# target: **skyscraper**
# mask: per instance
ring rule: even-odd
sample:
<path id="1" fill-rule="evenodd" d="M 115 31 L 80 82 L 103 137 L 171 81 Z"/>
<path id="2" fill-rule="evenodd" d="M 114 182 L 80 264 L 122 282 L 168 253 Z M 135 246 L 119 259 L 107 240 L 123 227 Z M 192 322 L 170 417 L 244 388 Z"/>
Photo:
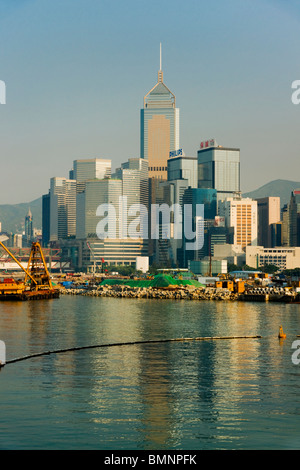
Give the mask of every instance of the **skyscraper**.
<path id="1" fill-rule="evenodd" d="M 89 269 L 92 264 L 100 266 L 103 261 L 110 265 L 135 265 L 137 256 L 145 256 L 147 253 L 147 247 L 142 238 L 120 237 L 120 233 L 124 229 L 123 225 L 124 221 L 120 209 L 120 199 L 123 195 L 123 180 L 112 178 L 114 179 L 92 180 L 86 181 L 85 186 L 85 190 L 77 195 L 77 231 L 76 235 L 77 241 L 81 241 L 82 245 L 83 259 L 83 267 Z M 139 191 L 138 169 L 124 169 L 125 175 L 125 190 L 131 181 L 131 186 Z M 134 195 L 134 189 L 132 194 L 130 190 L 129 198 L 131 202 Z M 104 205 L 109 205 L 113 210 L 109 210 Z M 102 205 L 103 211 L 97 211 Z"/>
<path id="2" fill-rule="evenodd" d="M 99 159 L 95 158 L 93 159 L 87 159 L 75 160 L 73 163 L 73 167 L 72 174 L 73 178 L 77 183 L 77 192 L 83 191 L 85 187 L 85 181 L 95 179 L 101 180 L 105 178 L 109 178 L 111 175 L 111 160 L 105 159 Z"/>
<path id="3" fill-rule="evenodd" d="M 282 246 L 292 246 L 291 243 L 291 235 L 290 218 L 291 220 L 290 213 L 290 206 L 289 204 L 285 204 L 282 209 L 281 211 L 282 223 Z"/>
<path id="4" fill-rule="evenodd" d="M 240 193 L 240 150 L 235 148 L 227 148 L 217 145 L 215 140 L 200 143 L 200 150 L 198 150 L 198 188 L 212 188 L 217 190 L 217 196 L 218 202 L 229 197 L 233 197 L 238 193 Z"/>
<path id="5" fill-rule="evenodd" d="M 115 216 L 111 222 L 115 228 L 116 234 L 113 238 L 117 238 L 119 231 L 119 198 L 122 194 L 122 181 L 115 179 L 104 179 L 100 180 L 94 179 L 85 182 L 85 191 L 77 195 L 76 239 L 83 239 L 98 238 L 97 231 L 97 225 L 101 218 L 97 213 L 97 209 L 100 205 L 107 204 L 111 204 L 115 209 Z M 113 213 L 109 213 L 109 218 L 113 217 Z"/>
<path id="6" fill-rule="evenodd" d="M 300 246 L 300 189 L 298 189 L 293 191 L 292 192 L 289 206 L 290 210 L 290 240 L 291 246 L 297 247 Z"/>
<path id="7" fill-rule="evenodd" d="M 160 69 L 158 73 L 158 80 L 155 86 L 148 92 L 144 98 L 144 106 L 141 112 L 141 158 L 148 160 L 149 170 L 149 178 L 153 177 L 166 180 L 167 178 L 167 161 L 171 151 L 175 151 L 179 149 L 179 110 L 176 106 L 176 100 L 175 96 L 163 82 L 163 76 L 161 54 L 160 48 Z"/>
<path id="8" fill-rule="evenodd" d="M 143 204 L 147 207 L 148 205 L 148 164 L 147 160 L 138 158 L 129 158 L 127 162 L 122 163 L 120 168 L 117 168 L 115 172 L 112 176 L 112 178 L 122 179 L 122 192 L 123 196 L 127 196 L 129 205 L 138 203 Z"/>
<path id="9" fill-rule="evenodd" d="M 76 181 L 61 177 L 53 177 L 50 181 L 50 241 L 55 241 L 73 236 L 76 234 Z"/>
<path id="10" fill-rule="evenodd" d="M 44 194 L 42 197 L 42 245 L 43 247 L 47 247 L 50 240 L 50 192 L 47 193 L 49 194 Z"/>
<path id="11" fill-rule="evenodd" d="M 266 248 L 270 248 L 274 246 L 278 246 L 273 239 L 274 224 L 280 222 L 280 197 L 266 197 L 257 199 L 258 217 L 258 245 Z"/>
<path id="12" fill-rule="evenodd" d="M 214 222 L 217 212 L 217 192 L 215 189 L 189 188 L 184 192 L 183 201 L 183 213 L 185 210 L 185 205 L 190 204 L 192 207 L 192 230 L 195 231 L 197 226 L 196 207 L 198 205 L 204 205 L 204 221 L 202 222 L 203 234 L 203 245 L 198 250 L 192 251 L 186 250 L 186 245 L 191 241 L 186 239 L 185 235 L 183 237 L 183 250 L 181 254 L 180 253 L 182 266 L 187 267 L 189 260 L 198 260 L 209 254 L 208 246 L 209 244 L 208 235 L 208 228 L 215 223 Z M 183 230 L 185 234 L 185 225 L 186 222 L 183 217 Z"/>
<path id="13" fill-rule="evenodd" d="M 250 198 L 228 198 L 224 201 L 221 201 L 219 205 L 219 214 L 225 218 L 226 227 L 234 227 L 234 235 L 233 244 L 242 246 L 244 248 L 249 245 L 257 245 L 257 201 Z"/>
<path id="14" fill-rule="evenodd" d="M 30 208 L 29 208 L 28 212 L 25 218 L 25 241 L 29 243 L 33 238 L 33 219 L 32 214 Z"/>
<path id="15" fill-rule="evenodd" d="M 187 157 L 182 155 L 171 158 L 168 159 L 167 167 L 168 177 L 168 181 L 184 179 L 187 179 L 190 187 L 194 188 L 198 188 L 197 173 L 197 157 Z"/>

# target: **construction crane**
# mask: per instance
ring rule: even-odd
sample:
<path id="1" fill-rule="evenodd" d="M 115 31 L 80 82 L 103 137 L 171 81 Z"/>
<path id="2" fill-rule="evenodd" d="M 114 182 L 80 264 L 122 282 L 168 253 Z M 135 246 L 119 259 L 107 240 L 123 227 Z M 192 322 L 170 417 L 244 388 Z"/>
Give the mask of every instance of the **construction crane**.
<path id="1" fill-rule="evenodd" d="M 54 298 L 59 297 L 59 291 L 53 288 L 50 276 L 40 244 L 37 242 L 33 242 L 30 253 L 27 269 L 26 270 L 23 266 L 4 244 L 0 240 L 0 245 L 5 251 L 18 265 L 25 273 L 25 278 L 24 282 L 16 281 L 13 279 L 5 279 L 0 285 L 0 300 L 7 299 L 15 299 L 24 300 L 31 299 Z"/>

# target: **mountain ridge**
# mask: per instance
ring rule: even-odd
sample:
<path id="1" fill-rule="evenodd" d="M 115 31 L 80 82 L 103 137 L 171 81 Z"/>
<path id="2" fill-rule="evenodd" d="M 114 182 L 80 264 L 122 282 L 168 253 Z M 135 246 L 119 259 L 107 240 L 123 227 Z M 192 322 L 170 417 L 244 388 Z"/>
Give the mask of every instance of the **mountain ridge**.
<path id="1" fill-rule="evenodd" d="M 280 179 L 277 179 L 263 185 L 255 190 L 249 192 L 243 193 L 243 197 L 249 197 L 255 199 L 267 197 L 280 197 L 281 201 L 280 202 L 282 207 L 290 201 L 292 191 L 296 189 L 300 189 L 300 182 Z"/>
<path id="2" fill-rule="evenodd" d="M 15 204 L 0 204 L 0 221 L 2 224 L 2 232 L 20 233 L 24 230 L 25 222 L 25 218 L 30 208 L 33 218 L 33 226 L 38 229 L 42 229 L 42 196 L 30 202 Z M 282 207 L 289 202 L 292 190 L 300 189 L 300 182 L 280 179 L 277 179 L 269 182 L 254 190 L 243 193 L 243 197 L 249 197 L 254 199 L 266 197 L 280 197 L 281 201 L 281 207 Z"/>
<path id="3" fill-rule="evenodd" d="M 20 233 L 24 230 L 25 224 L 25 218 L 27 214 L 29 209 L 31 210 L 33 219 L 33 224 L 34 228 L 41 229 L 42 227 L 42 196 L 30 202 L 15 204 L 6 204 L 0 205 L 0 220 L 2 227 L 2 232 Z"/>

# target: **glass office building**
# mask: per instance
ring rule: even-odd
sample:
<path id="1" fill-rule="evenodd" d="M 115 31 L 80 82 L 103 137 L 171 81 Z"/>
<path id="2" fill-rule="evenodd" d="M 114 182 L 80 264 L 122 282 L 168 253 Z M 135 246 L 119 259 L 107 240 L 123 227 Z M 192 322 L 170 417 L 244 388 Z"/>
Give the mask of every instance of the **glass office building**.
<path id="1" fill-rule="evenodd" d="M 207 227 L 214 223 L 215 218 L 217 214 L 217 191 L 214 189 L 188 188 L 185 192 L 183 198 L 183 241 L 182 252 L 177 254 L 183 267 L 187 267 L 189 260 L 199 259 L 206 254 L 208 241 L 207 240 Z M 195 251 L 187 250 L 187 245 L 191 240 L 186 240 L 186 229 L 185 224 L 186 222 L 192 225 L 191 226 L 194 233 L 196 230 L 197 223 L 202 225 L 197 228 L 203 231 L 203 245 Z M 197 214 L 196 207 L 198 205 L 204 205 L 204 220 L 197 221 Z M 192 205 L 192 221 L 185 217 L 186 205 Z"/>
<path id="2" fill-rule="evenodd" d="M 195 208 L 197 204 L 204 204 L 204 220 L 210 220 L 214 219 L 217 214 L 217 191 L 214 189 L 189 188 L 185 192 L 183 198 L 183 204 L 193 204 L 193 213 L 195 216 Z"/>
<path id="3" fill-rule="evenodd" d="M 291 195 L 291 198 L 289 206 L 290 218 L 290 240 L 291 246 L 300 246 L 300 189 L 296 190 L 294 190 Z"/>
<path id="4" fill-rule="evenodd" d="M 197 158 L 195 157 L 178 156 L 176 157 L 169 158 L 167 165 L 168 177 L 168 181 L 179 180 L 184 179 L 188 180 L 189 185 L 193 188 L 197 188 L 198 184 L 197 177 Z"/>
<path id="5" fill-rule="evenodd" d="M 43 247 L 47 247 L 50 240 L 50 192 L 49 190 L 48 194 L 44 194 L 42 197 L 42 245 Z"/>
<path id="6" fill-rule="evenodd" d="M 219 146 L 214 146 L 198 150 L 198 188 L 214 188 L 217 192 L 217 201 L 224 200 L 228 197 L 233 197 L 235 194 L 240 193 L 240 149 L 226 148 Z"/>

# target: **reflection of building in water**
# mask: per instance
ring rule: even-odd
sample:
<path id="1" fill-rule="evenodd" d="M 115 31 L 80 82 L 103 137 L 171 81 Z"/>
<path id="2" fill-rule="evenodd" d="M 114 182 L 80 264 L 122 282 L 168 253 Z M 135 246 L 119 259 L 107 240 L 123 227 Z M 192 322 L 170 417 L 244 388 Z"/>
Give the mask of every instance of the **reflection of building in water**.
<path id="1" fill-rule="evenodd" d="M 143 441 L 145 448 L 149 449 L 166 445 L 173 437 L 175 431 L 174 400 L 172 393 L 172 375 L 169 367 L 172 362 L 170 355 L 171 344 L 143 344 L 106 348 L 93 357 L 96 361 L 92 364 L 93 368 L 105 368 L 104 375 L 95 384 L 93 391 L 93 403 L 99 403 L 99 412 L 93 417 L 96 422 L 101 422 L 108 409 L 112 409 L 109 423 L 113 425 L 127 426 L 136 419 L 143 424 L 137 427 L 142 434 L 138 439 Z M 147 330 L 144 330 L 145 308 L 154 314 L 151 305 L 134 301 L 125 303 L 121 300 L 115 304 L 116 311 L 111 311 L 105 315 L 101 315 L 101 324 L 94 324 L 94 330 L 101 328 L 101 337 L 106 338 L 102 342 L 106 343 L 138 341 L 157 338 L 157 327 L 147 322 Z M 120 309 L 123 309 L 124 320 L 120 322 Z M 117 408 L 113 410 L 113 403 L 118 403 Z"/>
<path id="2" fill-rule="evenodd" d="M 239 421 L 239 416 L 242 414 L 244 405 L 247 400 L 256 400 L 259 391 L 255 388 L 253 378 L 259 373 L 257 357 L 260 351 L 260 340 L 254 339 L 231 339 L 227 340 L 217 340 L 209 344 L 214 351 L 211 364 L 205 366 L 214 368 L 214 383 L 209 386 L 214 392 L 213 408 L 218 417 L 218 421 L 236 426 L 235 423 Z M 239 302 L 225 309 L 221 304 L 216 304 L 216 314 L 214 321 L 222 321 L 222 330 L 225 336 L 239 336 L 256 335 L 260 328 L 260 322 L 259 311 L 256 305 L 252 307 Z M 249 309 L 252 309 L 251 315 L 251 325 L 249 325 Z"/>
<path id="3" fill-rule="evenodd" d="M 141 419 L 143 426 L 145 449 L 164 448 L 172 438 L 173 440 L 176 429 L 176 419 L 174 405 L 174 398 L 172 390 L 173 386 L 173 379 L 170 367 L 172 359 L 170 352 L 171 347 L 170 343 L 155 344 L 143 345 L 141 352 L 141 367 L 139 381 L 140 381 L 141 397 L 143 405 L 143 415 Z"/>

